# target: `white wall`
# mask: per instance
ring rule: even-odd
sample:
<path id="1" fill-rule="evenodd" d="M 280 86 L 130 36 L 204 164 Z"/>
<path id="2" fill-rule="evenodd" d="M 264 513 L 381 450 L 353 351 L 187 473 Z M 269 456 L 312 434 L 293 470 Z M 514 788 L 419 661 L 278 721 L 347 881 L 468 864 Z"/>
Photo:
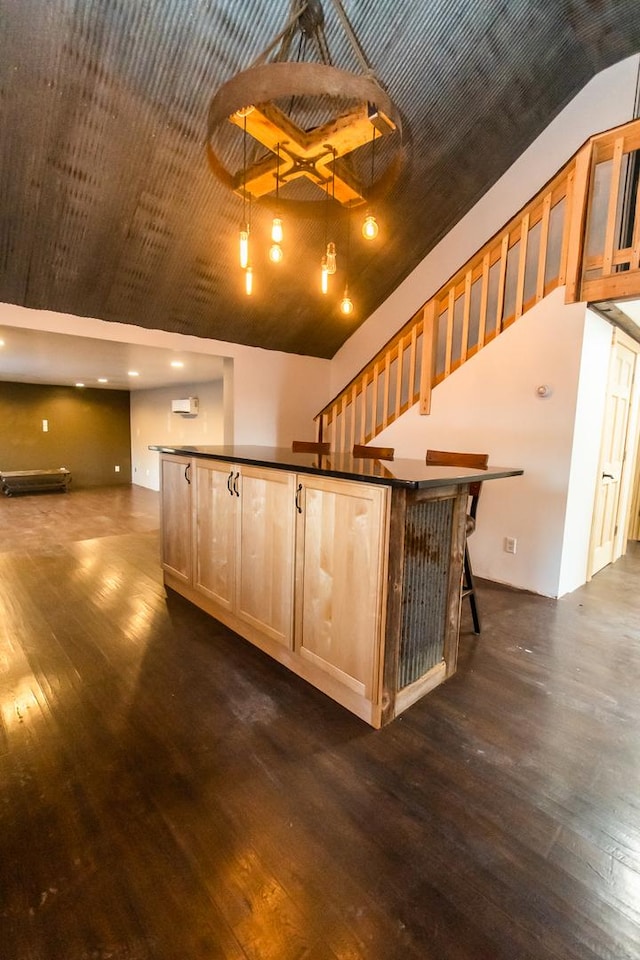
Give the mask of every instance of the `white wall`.
<path id="1" fill-rule="evenodd" d="M 525 467 L 525 477 L 486 484 L 473 548 L 478 574 L 552 596 L 577 584 L 585 550 L 584 522 L 590 491 L 586 480 L 599 438 L 592 423 L 583 437 L 583 428 L 598 416 L 602 367 L 603 328 L 585 317 L 584 306 L 564 307 L 558 290 L 434 391 L 432 417 L 420 418 L 415 407 L 377 441 L 396 446 L 399 454 L 422 456 L 427 445 L 488 450 L 494 463 L 500 460 Z M 288 445 L 292 438 L 312 438 L 314 415 L 454 272 L 534 195 L 589 136 L 632 118 L 640 54 L 633 56 L 597 75 L 373 315 L 358 329 L 331 362 L 120 324 L 0 304 L 0 323 L 92 337 L 217 355 L 225 358 L 224 439 L 240 444 Z M 547 400 L 539 401 L 532 391 L 541 382 L 551 383 L 555 393 Z M 518 553 L 513 557 L 502 552 L 503 536 L 518 538 Z M 574 417 L 579 428 L 574 440 Z"/>
<path id="2" fill-rule="evenodd" d="M 225 409 L 226 421 L 225 440 L 239 444 L 289 445 L 293 438 L 314 439 L 313 417 L 330 398 L 329 389 L 330 361 L 249 347 L 243 345 L 142 328 L 136 326 L 25 308 L 10 304 L 0 304 L 0 324 L 126 343 L 143 344 L 173 350 L 194 352 L 225 357 Z"/>
<path id="3" fill-rule="evenodd" d="M 587 309 L 581 357 L 570 471 L 567 496 L 567 508 L 562 548 L 558 595 L 571 591 L 584 583 L 588 575 L 588 555 L 598 471 L 613 328 L 598 315 Z"/>
<path id="4" fill-rule="evenodd" d="M 414 313 L 479 249 L 534 196 L 590 136 L 633 119 L 640 55 L 634 55 L 598 74 L 570 103 L 472 209 L 447 235 L 380 307 L 354 333 L 331 361 L 331 396 L 336 395 Z"/>
<path id="5" fill-rule="evenodd" d="M 155 490 L 159 490 L 159 458 L 157 453 L 148 449 L 150 444 L 180 445 L 216 445 L 224 443 L 223 380 L 219 379 L 210 383 L 183 385 L 179 388 L 170 387 L 151 390 L 139 390 L 132 392 L 130 398 L 132 461 L 132 482 Z M 198 415 L 194 418 L 182 416 L 171 412 L 171 400 L 195 395 L 199 401 Z"/>
<path id="6" fill-rule="evenodd" d="M 431 417 L 420 417 L 416 406 L 375 439 L 377 443 L 396 447 L 396 456 L 423 457 L 427 447 L 488 451 L 492 462 L 524 467 L 524 477 L 488 483 L 483 489 L 478 528 L 471 545 L 477 575 L 554 597 L 573 589 L 585 581 L 609 353 L 610 329 L 597 315 L 586 315 L 585 305 L 564 306 L 562 289 L 537 306 L 434 391 Z M 635 55 L 598 74 L 365 323 L 355 333 L 331 361 L 331 392 L 333 396 L 367 363 L 382 345 L 492 236 L 528 202 L 590 136 L 633 119 L 640 55 Z M 534 388 L 543 382 L 552 386 L 553 394 L 546 400 L 537 399 Z M 516 556 L 504 553 L 503 542 L 506 536 L 519 540 Z"/>
<path id="7" fill-rule="evenodd" d="M 490 453 L 490 464 L 523 467 L 524 476 L 485 483 L 478 513 L 478 525 L 470 547 L 477 575 L 549 596 L 559 596 L 561 562 L 585 319 L 585 305 L 564 306 L 564 290 L 556 290 L 440 385 L 433 393 L 431 415 L 421 417 L 416 406 L 376 438 L 376 443 L 395 447 L 397 457 L 423 458 L 427 447 Z M 504 537 L 517 538 L 517 554 L 504 552 Z M 536 388 L 543 383 L 551 388 L 551 395 L 543 400 L 536 395 Z"/>
<path id="8" fill-rule="evenodd" d="M 330 361 L 246 347 L 238 349 L 238 345 L 231 345 L 235 348 L 233 370 L 234 396 L 234 442 L 238 444 L 258 444 L 290 446 L 292 439 L 315 439 L 314 415 L 329 401 Z"/>

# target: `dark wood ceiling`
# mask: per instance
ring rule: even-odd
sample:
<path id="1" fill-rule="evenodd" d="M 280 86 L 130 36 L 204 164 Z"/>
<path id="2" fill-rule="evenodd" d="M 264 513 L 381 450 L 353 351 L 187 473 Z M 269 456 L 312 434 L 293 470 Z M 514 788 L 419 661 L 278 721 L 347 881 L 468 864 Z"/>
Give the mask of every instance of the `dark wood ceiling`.
<path id="1" fill-rule="evenodd" d="M 357 311 L 346 320 L 336 308 L 345 278 L 342 256 L 332 298 L 323 298 L 317 281 L 324 226 L 306 219 L 286 223 L 285 262 L 276 268 L 266 262 L 268 214 L 254 209 L 254 237 L 263 237 L 264 260 L 255 259 L 255 294 L 247 299 L 237 261 L 237 236 L 243 203 L 212 175 L 205 156 L 207 109 L 214 92 L 235 73 L 246 68 L 283 26 L 291 8 L 285 0 L 0 0 L 0 197 L 0 301 L 327 358 L 394 289 L 579 90 L 600 70 L 640 49 L 640 3 L 636 0 L 428 0 L 343 0 L 363 49 L 402 115 L 410 142 L 410 161 L 396 185 L 377 207 L 382 233 L 369 245 L 352 229 L 348 280 Z M 353 54 L 338 27 L 331 0 L 324 0 L 328 37 L 336 65 L 354 70 Z M 339 247 L 344 251 L 345 223 L 334 226 Z"/>

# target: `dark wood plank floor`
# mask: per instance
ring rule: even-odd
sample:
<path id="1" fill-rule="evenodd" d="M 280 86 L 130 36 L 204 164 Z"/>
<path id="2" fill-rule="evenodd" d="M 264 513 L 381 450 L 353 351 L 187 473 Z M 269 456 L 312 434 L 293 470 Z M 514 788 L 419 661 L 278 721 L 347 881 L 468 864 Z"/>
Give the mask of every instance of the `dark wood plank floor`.
<path id="1" fill-rule="evenodd" d="M 0 957 L 4 960 L 466 960 L 636 960 L 640 957 L 640 551 L 638 547 L 583 588 L 558 602 L 481 583 L 484 634 L 476 641 L 466 618 L 459 673 L 384 730 L 377 733 L 175 595 L 165 596 L 158 567 L 157 495 L 136 487 L 0 500 Z"/>

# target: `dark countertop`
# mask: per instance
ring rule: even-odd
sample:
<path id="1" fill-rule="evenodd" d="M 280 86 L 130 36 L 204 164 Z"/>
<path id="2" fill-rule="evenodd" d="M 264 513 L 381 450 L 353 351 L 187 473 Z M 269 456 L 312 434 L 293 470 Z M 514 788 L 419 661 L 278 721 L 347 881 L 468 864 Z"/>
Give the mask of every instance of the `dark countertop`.
<path id="1" fill-rule="evenodd" d="M 378 483 L 389 486 L 416 489 L 453 484 L 463 485 L 471 482 L 523 475 L 523 468 L 490 466 L 486 471 L 469 468 L 427 466 L 422 460 L 396 459 L 392 461 L 354 458 L 350 453 L 343 452 L 320 456 L 314 453 L 292 453 L 290 449 L 256 446 L 187 446 L 150 445 L 149 449 L 163 453 L 217 460 L 233 463 L 287 470 L 293 472 L 328 476 L 343 479 Z"/>

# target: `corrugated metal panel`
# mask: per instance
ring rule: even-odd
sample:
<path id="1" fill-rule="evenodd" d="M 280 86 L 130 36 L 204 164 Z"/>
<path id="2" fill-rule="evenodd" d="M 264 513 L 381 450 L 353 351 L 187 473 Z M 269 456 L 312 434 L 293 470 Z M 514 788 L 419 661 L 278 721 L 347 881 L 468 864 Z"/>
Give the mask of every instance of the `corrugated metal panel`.
<path id="1" fill-rule="evenodd" d="M 348 281 L 357 311 L 347 323 L 336 308 L 346 277 L 344 255 L 329 300 L 318 291 L 318 265 L 323 243 L 322 228 L 308 221 L 286 223 L 285 261 L 277 271 L 266 261 L 268 214 L 255 210 L 255 234 L 266 255 L 255 262 L 255 296 L 246 300 L 236 259 L 236 236 L 242 204 L 210 175 L 204 152 L 207 107 L 218 86 L 249 65 L 284 24 L 291 8 L 288 0 L 19 0 L 0 0 L 0 195 L 0 299 L 14 303 L 302 353 L 331 356 L 358 324 L 385 298 L 596 71 L 640 48 L 638 0 L 602 0 L 598 3 L 485 0 L 481 3 L 417 3 L 406 0 L 344 0 L 344 5 L 368 59 L 403 114 L 412 145 L 410 165 L 390 196 L 379 204 L 380 241 L 372 247 L 359 240 L 355 215 Z M 337 20 L 332 0 L 325 0 L 326 31 L 333 62 L 353 70 L 358 63 Z M 238 150 L 232 130 L 222 135 L 225 157 Z M 333 228 L 340 250 L 345 251 L 345 224 Z"/>
<path id="2" fill-rule="evenodd" d="M 398 690 L 404 688 L 442 661 L 447 617 L 448 574 L 451 543 L 454 499 L 415 502 L 407 507 L 405 542 L 405 584 L 402 602 L 402 615 L 401 644 L 398 671 Z"/>

